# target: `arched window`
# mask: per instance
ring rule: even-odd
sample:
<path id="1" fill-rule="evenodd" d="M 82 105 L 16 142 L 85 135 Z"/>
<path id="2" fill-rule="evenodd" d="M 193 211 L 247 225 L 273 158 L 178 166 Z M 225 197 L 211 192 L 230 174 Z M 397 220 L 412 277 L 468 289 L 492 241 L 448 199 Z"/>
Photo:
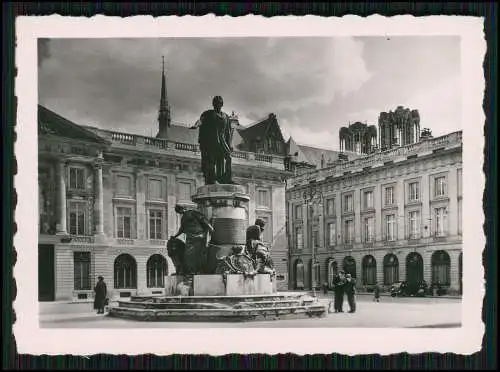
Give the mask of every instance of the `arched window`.
<path id="1" fill-rule="evenodd" d="M 432 274 L 432 284 L 446 285 L 450 285 L 450 257 L 446 251 L 442 250 L 433 253 L 431 258 Z"/>
<path id="2" fill-rule="evenodd" d="M 168 270 L 167 265 L 167 261 L 163 256 L 159 254 L 155 254 L 150 257 L 147 262 L 147 288 L 164 288 L 164 276 L 167 275 Z"/>
<path id="3" fill-rule="evenodd" d="M 310 269 L 311 281 L 311 288 L 316 288 L 320 286 L 321 285 L 320 278 L 320 266 L 319 262 L 312 263 L 312 259 L 310 262 L 310 266 L 311 270 Z"/>
<path id="4" fill-rule="evenodd" d="M 343 269 L 346 275 L 349 274 L 354 278 L 356 278 L 356 263 L 355 259 L 351 256 L 346 256 L 343 261 Z"/>
<path id="5" fill-rule="evenodd" d="M 462 278 L 463 276 L 463 266 L 462 257 L 462 253 L 460 253 L 458 261 L 459 279 L 459 293 L 462 294 L 463 290 Z"/>
<path id="6" fill-rule="evenodd" d="M 362 263 L 362 283 L 365 285 L 375 285 L 377 281 L 376 276 L 377 272 L 376 265 L 376 261 L 374 257 L 370 255 L 368 255 L 363 258 Z"/>
<path id="7" fill-rule="evenodd" d="M 137 286 L 137 265 L 135 259 L 131 255 L 127 254 L 121 254 L 115 259 L 114 266 L 114 289 L 135 289 Z"/>
<path id="8" fill-rule="evenodd" d="M 423 260 L 421 255 L 415 252 L 411 252 L 413 253 L 408 254 L 406 260 L 406 281 L 411 284 L 419 283 L 423 281 Z"/>
<path id="9" fill-rule="evenodd" d="M 338 267 L 337 262 L 333 259 L 329 258 L 327 262 L 328 278 L 328 285 L 331 289 L 333 286 L 333 281 L 338 271 Z"/>
<path id="10" fill-rule="evenodd" d="M 299 258 L 295 263 L 295 288 L 298 289 L 303 289 L 304 287 L 304 267 L 303 263 Z"/>
<path id="11" fill-rule="evenodd" d="M 391 285 L 394 283 L 399 282 L 399 263 L 397 258 L 393 253 L 385 255 L 383 264 L 384 266 L 384 285 Z"/>

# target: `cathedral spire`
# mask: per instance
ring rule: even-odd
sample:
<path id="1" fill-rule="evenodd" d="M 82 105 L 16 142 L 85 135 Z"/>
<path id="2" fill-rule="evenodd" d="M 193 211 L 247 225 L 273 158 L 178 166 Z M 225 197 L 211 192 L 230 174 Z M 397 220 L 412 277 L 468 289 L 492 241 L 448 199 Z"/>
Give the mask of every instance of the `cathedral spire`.
<path id="1" fill-rule="evenodd" d="M 160 105 L 158 115 L 159 131 L 157 137 L 160 138 L 167 138 L 168 127 L 170 127 L 171 121 L 170 108 L 168 102 L 166 90 L 165 64 L 164 56 L 162 56 L 162 75 L 161 90 Z"/>

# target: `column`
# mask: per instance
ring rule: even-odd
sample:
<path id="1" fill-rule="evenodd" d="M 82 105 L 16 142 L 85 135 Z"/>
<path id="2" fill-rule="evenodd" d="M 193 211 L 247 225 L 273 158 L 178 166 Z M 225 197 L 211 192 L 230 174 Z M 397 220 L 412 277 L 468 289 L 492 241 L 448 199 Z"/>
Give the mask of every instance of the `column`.
<path id="1" fill-rule="evenodd" d="M 362 199 L 361 192 L 359 188 L 356 188 L 353 193 L 353 198 L 354 214 L 353 218 L 354 228 L 354 243 L 362 243 L 361 231 L 361 226 L 362 222 L 361 217 L 361 205 Z"/>
<path id="2" fill-rule="evenodd" d="M 58 221 L 56 231 L 57 235 L 67 235 L 66 218 L 66 185 L 65 174 L 66 166 L 65 162 L 61 160 L 57 165 L 58 189 L 58 201 L 57 199 Z"/>
<path id="3" fill-rule="evenodd" d="M 406 222 L 405 215 L 405 184 L 404 180 L 399 180 L 396 185 L 396 194 L 397 206 L 398 206 L 396 214 L 396 221 L 397 241 L 405 239 L 405 226 Z"/>
<path id="4" fill-rule="evenodd" d="M 103 190 L 103 173 L 102 169 L 103 163 L 103 156 L 101 151 L 100 151 L 95 162 L 95 197 L 94 210 L 95 220 L 94 233 L 97 235 L 104 235 L 104 213 Z"/>
<path id="5" fill-rule="evenodd" d="M 458 189 L 457 184 L 458 178 L 457 173 L 457 169 L 454 165 L 454 167 L 450 168 L 447 179 L 447 183 L 449 200 L 449 205 L 447 217 L 447 227 L 448 235 L 454 237 L 458 235 Z"/>
<path id="6" fill-rule="evenodd" d="M 140 170 L 136 172 L 136 217 L 136 239 L 148 239 L 148 234 L 146 228 L 147 223 L 146 208 L 146 190 L 147 192 L 146 177 L 143 172 L 144 171 Z"/>
<path id="7" fill-rule="evenodd" d="M 375 187 L 373 191 L 374 197 L 375 219 L 375 227 L 374 225 L 375 233 L 375 241 L 378 242 L 382 240 L 382 201 L 383 199 L 382 188 L 379 182 Z"/>

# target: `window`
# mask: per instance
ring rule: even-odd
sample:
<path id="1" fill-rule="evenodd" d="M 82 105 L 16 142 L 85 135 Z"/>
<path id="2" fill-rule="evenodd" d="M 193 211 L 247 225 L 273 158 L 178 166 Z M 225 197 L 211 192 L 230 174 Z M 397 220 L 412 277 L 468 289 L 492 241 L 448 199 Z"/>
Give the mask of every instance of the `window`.
<path id="1" fill-rule="evenodd" d="M 320 246 L 319 231 L 313 231 L 313 242 L 315 247 L 319 247 Z"/>
<path id="2" fill-rule="evenodd" d="M 346 274 L 351 274 L 352 277 L 355 278 L 357 277 L 356 272 L 356 263 L 355 259 L 351 256 L 347 256 L 343 259 L 343 263 L 342 266 L 345 273 Z"/>
<path id="3" fill-rule="evenodd" d="M 353 210 L 353 195 L 344 195 L 344 212 L 352 212 Z"/>
<path id="4" fill-rule="evenodd" d="M 364 285 L 373 285 L 377 283 L 376 276 L 377 272 L 376 265 L 376 261 L 374 257 L 370 255 L 363 257 L 362 264 L 362 281 Z"/>
<path id="5" fill-rule="evenodd" d="M 259 206 L 270 207 L 269 193 L 268 190 L 258 190 L 257 195 L 257 205 Z"/>
<path id="6" fill-rule="evenodd" d="M 328 223 L 328 241 L 330 246 L 331 246 L 335 245 L 336 241 L 336 227 L 335 223 Z"/>
<path id="7" fill-rule="evenodd" d="M 301 260 L 300 259 L 295 262 L 295 289 L 303 289 L 304 287 L 304 266 Z"/>
<path id="8" fill-rule="evenodd" d="M 392 241 L 396 240 L 396 223 L 395 216 L 396 215 L 392 214 L 391 215 L 387 215 L 385 216 L 386 226 L 386 240 L 388 241 Z"/>
<path id="9" fill-rule="evenodd" d="M 384 202 L 386 206 L 395 204 L 394 203 L 394 186 L 387 186 L 384 191 L 385 193 Z"/>
<path id="10" fill-rule="evenodd" d="M 85 170 L 84 168 L 74 167 L 70 167 L 69 170 L 69 188 L 75 190 L 84 190 L 85 188 Z"/>
<path id="11" fill-rule="evenodd" d="M 399 282 L 399 265 L 397 257 L 393 254 L 387 254 L 384 258 L 384 285 L 391 285 L 394 283 Z"/>
<path id="12" fill-rule="evenodd" d="M 450 285 L 450 257 L 446 251 L 441 250 L 433 253 L 431 258 L 432 274 L 432 284 L 437 285 Z"/>
<path id="13" fill-rule="evenodd" d="M 86 204 L 79 202 L 70 202 L 69 225 L 69 231 L 71 235 L 86 235 Z"/>
<path id="14" fill-rule="evenodd" d="M 74 266 L 74 290 L 91 290 L 91 252 L 74 252 L 73 256 Z"/>
<path id="15" fill-rule="evenodd" d="M 163 214 L 161 210 L 149 210 L 149 238 L 152 239 L 158 239 L 158 240 L 163 238 L 162 230 L 163 220 Z"/>
<path id="16" fill-rule="evenodd" d="M 436 177 L 434 180 L 434 196 L 436 197 L 445 196 L 447 191 L 446 188 L 446 177 L 442 176 L 440 177 Z"/>
<path id="17" fill-rule="evenodd" d="M 434 212 L 435 220 L 435 235 L 438 236 L 446 236 L 447 212 L 445 207 L 441 207 L 439 208 L 435 208 Z"/>
<path id="18" fill-rule="evenodd" d="M 408 184 L 409 191 L 409 195 L 408 193 L 409 199 L 407 199 L 411 202 L 420 200 L 419 183 L 417 182 L 413 182 Z"/>
<path id="19" fill-rule="evenodd" d="M 363 233 L 364 241 L 367 242 L 373 242 L 374 240 L 374 217 L 371 216 L 369 217 L 364 218 L 364 229 Z"/>
<path id="20" fill-rule="evenodd" d="M 302 227 L 297 227 L 295 231 L 295 235 L 296 247 L 297 250 L 302 250 L 304 245 L 303 238 L 303 234 Z"/>
<path id="21" fill-rule="evenodd" d="M 132 235 L 131 230 L 132 208 L 128 207 L 117 207 L 117 238 L 131 238 Z"/>
<path id="22" fill-rule="evenodd" d="M 335 214 L 335 199 L 333 198 L 329 198 L 331 199 L 327 199 L 327 215 L 330 216 L 334 216 Z"/>
<path id="23" fill-rule="evenodd" d="M 373 193 L 372 191 L 365 191 L 363 194 L 363 209 L 365 210 L 374 208 L 374 204 Z"/>
<path id="24" fill-rule="evenodd" d="M 410 211 L 408 214 L 408 235 L 409 239 L 418 239 L 420 236 L 420 212 L 418 211 Z"/>
<path id="25" fill-rule="evenodd" d="M 265 227 L 263 232 L 262 237 L 263 242 L 270 243 L 272 242 L 272 227 L 270 223 L 270 218 L 266 216 L 260 216 L 256 217 L 259 218 L 263 220 L 265 224 Z"/>
<path id="26" fill-rule="evenodd" d="M 353 242 L 354 240 L 354 221 L 352 220 L 345 220 L 344 223 L 344 243 L 349 244 Z"/>
<path id="27" fill-rule="evenodd" d="M 191 183 L 187 182 L 180 182 L 178 183 L 179 189 L 179 200 L 184 201 L 191 201 L 191 197 L 192 193 L 191 188 Z"/>
<path id="28" fill-rule="evenodd" d="M 128 176 L 124 176 L 118 175 L 116 179 L 117 181 L 117 195 L 127 196 L 131 196 L 131 178 Z"/>
<path id="29" fill-rule="evenodd" d="M 302 219 L 302 205 L 298 205 L 296 206 L 295 207 L 295 219 Z"/>
<path id="30" fill-rule="evenodd" d="M 134 258 L 128 254 L 121 254 L 115 259 L 114 266 L 114 289 L 135 289 L 137 286 L 137 266 L 136 262 Z"/>
<path id="31" fill-rule="evenodd" d="M 161 200 L 163 199 L 162 194 L 162 184 L 161 180 L 151 179 L 149 181 L 149 199 L 154 200 Z"/>
<path id="32" fill-rule="evenodd" d="M 147 288 L 164 288 L 164 278 L 167 274 L 167 261 L 162 255 L 158 254 L 154 254 L 148 259 L 147 264 Z"/>

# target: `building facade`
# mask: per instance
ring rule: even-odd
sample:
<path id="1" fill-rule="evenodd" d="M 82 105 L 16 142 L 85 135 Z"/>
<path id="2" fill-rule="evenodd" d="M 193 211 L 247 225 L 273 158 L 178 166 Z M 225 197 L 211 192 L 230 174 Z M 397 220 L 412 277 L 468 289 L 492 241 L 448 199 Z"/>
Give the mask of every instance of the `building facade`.
<path id="1" fill-rule="evenodd" d="M 295 176 L 287 182 L 287 212 L 289 224 L 288 235 L 290 245 L 289 288 L 308 289 L 327 283 L 331 288 L 333 278 L 337 271 L 342 269 L 356 277 L 359 290 L 370 290 L 376 284 L 386 290 L 395 282 L 401 281 L 416 282 L 423 280 L 429 285 L 438 284 L 453 292 L 462 292 L 462 131 L 439 137 L 426 136 L 421 139 L 412 131 L 402 136 L 409 144 L 345 161 L 337 162 L 327 167 Z M 396 134 L 390 134 L 387 138 L 397 138 Z"/>
<path id="2" fill-rule="evenodd" d="M 184 142 L 109 131 L 76 125 L 39 105 L 39 294 L 41 300 L 87 299 L 92 297 L 92 290 L 97 276 L 104 276 L 112 296 L 146 295 L 163 293 L 165 275 L 175 271 L 166 251 L 166 240 L 177 232 L 180 221 L 174 210 L 176 204 L 192 204 L 191 197 L 203 183 L 198 147 L 195 140 Z M 264 241 L 272 246 L 272 253 L 282 287 L 286 290 L 287 256 L 285 201 L 285 177 L 284 156 L 235 151 L 233 163 L 234 181 L 246 187 L 251 199 L 247 213 L 249 224 L 259 217 L 267 222 Z M 189 128 L 172 127 L 172 133 L 186 134 Z M 192 131 L 191 137 L 196 139 L 197 131 Z"/>
<path id="3" fill-rule="evenodd" d="M 146 137 L 128 133 L 109 131 L 77 124 L 42 106 L 38 106 L 39 200 L 39 299 L 43 301 L 64 300 L 85 300 L 93 297 L 93 287 L 99 274 L 105 277 L 111 297 L 138 295 L 162 294 L 164 290 L 164 276 L 174 272 L 174 267 L 166 251 L 166 242 L 179 228 L 180 219 L 174 210 L 176 204 L 192 205 L 191 197 L 203 183 L 200 154 L 198 146 L 198 131 L 184 125 L 174 125 L 171 120 L 171 109 L 166 96 L 166 79 L 163 71 L 158 122 L 158 133 L 156 137 Z M 273 114 L 249 126 L 241 126 L 233 113 L 231 121 L 234 128 L 233 145 L 233 180 L 245 186 L 250 197 L 247 214 L 250 225 L 259 217 L 268 223 L 262 240 L 271 246 L 271 252 L 277 271 L 278 288 L 287 289 L 288 249 L 286 233 L 285 178 L 290 175 L 285 144 L 276 118 Z"/>

